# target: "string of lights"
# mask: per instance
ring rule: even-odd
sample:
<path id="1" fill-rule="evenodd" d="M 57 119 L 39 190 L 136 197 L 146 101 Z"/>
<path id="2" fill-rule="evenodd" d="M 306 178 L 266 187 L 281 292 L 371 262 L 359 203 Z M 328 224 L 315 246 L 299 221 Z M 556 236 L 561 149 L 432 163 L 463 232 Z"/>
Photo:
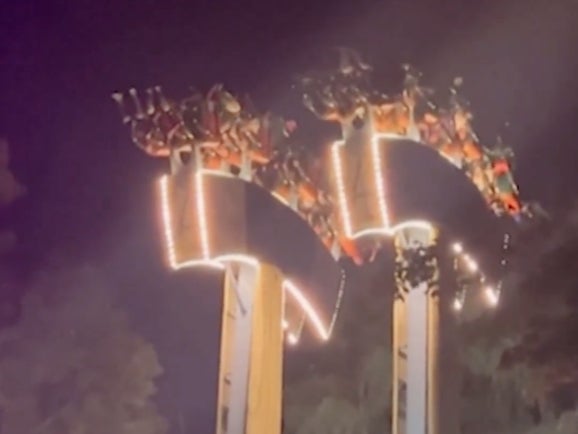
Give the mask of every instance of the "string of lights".
<path id="1" fill-rule="evenodd" d="M 453 266 L 457 281 L 457 288 L 452 305 L 453 309 L 458 312 L 462 311 L 465 305 L 469 291 L 477 289 L 483 290 L 484 296 L 487 302 L 490 307 L 495 307 L 499 304 L 502 281 L 495 285 L 489 284 L 486 275 L 472 255 L 464 247 L 462 243 L 456 242 L 451 245 L 451 250 L 453 257 Z M 505 257 L 501 258 L 502 272 L 506 263 Z M 504 237 L 508 244 L 503 244 L 509 246 L 509 234 Z M 503 247 L 502 251 L 504 252 L 508 249 Z"/>
<path id="2" fill-rule="evenodd" d="M 201 266 L 207 266 L 223 270 L 228 262 L 238 262 L 255 267 L 259 267 L 259 259 L 243 254 L 231 254 L 215 257 L 211 256 L 207 222 L 202 177 L 208 175 L 217 175 L 213 173 L 205 173 L 201 170 L 194 173 L 193 185 L 197 194 L 197 205 L 195 209 L 198 214 L 199 226 L 203 259 L 179 261 L 179 255 L 175 243 L 175 232 L 173 226 L 172 204 L 170 200 L 170 186 L 168 175 L 160 178 L 160 195 L 161 213 L 165 239 L 165 243 L 169 265 L 174 270 L 190 267 Z M 327 341 L 331 334 L 341 299 L 346 277 L 342 274 L 338 297 L 332 319 L 329 324 L 325 324 L 316 308 L 311 303 L 303 293 L 300 288 L 288 279 L 283 280 L 283 288 L 298 305 L 305 315 L 322 341 Z M 297 344 L 298 336 L 293 336 L 290 340 Z"/>

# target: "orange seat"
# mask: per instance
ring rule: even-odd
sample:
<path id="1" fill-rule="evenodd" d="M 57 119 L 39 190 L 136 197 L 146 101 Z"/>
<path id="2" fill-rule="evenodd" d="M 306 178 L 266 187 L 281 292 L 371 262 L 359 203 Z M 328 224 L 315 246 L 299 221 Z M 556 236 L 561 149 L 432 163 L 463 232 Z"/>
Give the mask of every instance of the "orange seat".
<path id="1" fill-rule="evenodd" d="M 222 160 L 219 156 L 215 155 L 208 155 L 205 159 L 205 163 L 204 161 L 205 168 L 212 170 L 216 170 L 221 168 L 221 164 Z"/>
<path id="2" fill-rule="evenodd" d="M 472 141 L 468 140 L 463 145 L 463 151 L 467 160 L 474 161 L 482 159 L 483 155 L 481 147 L 476 143 Z"/>
<path id="3" fill-rule="evenodd" d="M 440 148 L 440 153 L 445 156 L 453 160 L 457 160 L 461 161 L 464 157 L 464 151 L 460 143 L 454 142 L 448 142 L 450 143 L 443 144 Z"/>
<path id="4" fill-rule="evenodd" d="M 308 183 L 300 183 L 298 187 L 298 193 L 300 200 L 301 200 L 307 203 L 316 202 L 317 196 L 317 192 L 314 186 Z"/>

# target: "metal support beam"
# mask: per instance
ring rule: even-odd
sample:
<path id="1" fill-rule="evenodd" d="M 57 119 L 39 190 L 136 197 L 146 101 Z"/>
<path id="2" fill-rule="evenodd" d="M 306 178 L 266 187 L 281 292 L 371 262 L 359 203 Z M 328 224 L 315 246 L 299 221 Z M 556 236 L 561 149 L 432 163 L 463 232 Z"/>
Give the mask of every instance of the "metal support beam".
<path id="1" fill-rule="evenodd" d="M 256 288 L 251 351 L 251 359 L 249 383 L 246 434 L 281 434 L 282 407 L 283 333 L 282 327 L 283 305 L 282 278 L 280 272 L 273 266 L 262 264 L 260 268 L 259 284 Z"/>
<path id="2" fill-rule="evenodd" d="M 283 339 L 282 322 L 283 296 L 281 275 L 276 268 L 262 263 L 258 267 L 242 264 L 237 266 L 230 265 L 225 273 L 219 378 L 217 434 L 251 434 L 264 433 L 279 434 L 281 425 L 282 349 Z"/>
<path id="3" fill-rule="evenodd" d="M 437 434 L 438 398 L 437 394 L 439 319 L 437 293 L 437 268 L 434 267 L 434 274 L 421 280 L 410 279 L 408 275 L 397 282 L 399 286 L 393 308 L 393 381 L 392 434 Z M 397 266 L 410 268 L 415 265 L 404 253 L 430 247 L 434 242 L 434 233 L 426 229 L 411 228 L 401 231 L 396 238 L 396 245 L 400 259 Z"/>

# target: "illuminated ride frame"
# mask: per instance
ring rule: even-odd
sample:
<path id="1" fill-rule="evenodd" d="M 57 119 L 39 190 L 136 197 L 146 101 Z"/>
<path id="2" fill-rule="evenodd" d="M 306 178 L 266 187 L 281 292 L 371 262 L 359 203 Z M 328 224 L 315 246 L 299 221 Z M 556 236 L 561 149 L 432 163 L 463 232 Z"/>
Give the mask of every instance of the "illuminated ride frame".
<path id="1" fill-rule="evenodd" d="M 133 89 L 129 90 L 135 114 L 127 115 L 124 94 L 112 95 L 119 104 L 124 122 L 130 124 L 133 141 L 151 156 L 167 158 L 172 172 L 159 180 L 159 200 L 168 264 L 174 271 L 192 267 L 208 267 L 223 271 L 223 299 L 216 421 L 216 434 L 275 434 L 281 431 L 282 366 L 283 338 L 292 346 L 297 343 L 306 325 L 321 342 L 328 340 L 333 329 L 346 278 L 336 259 L 336 248 L 330 249 L 296 209 L 299 202 L 292 199 L 299 186 L 283 178 L 271 192 L 255 183 L 254 166 L 249 148 L 241 150 L 240 136 L 247 137 L 255 133 L 262 140 L 284 130 L 273 127 L 280 123 L 267 116 L 255 116 L 239 112 L 237 101 L 220 86 L 214 86 L 207 95 L 177 105 L 164 97 L 160 88 L 149 89 L 144 104 Z M 274 171 L 280 169 L 273 160 L 283 152 L 275 146 L 260 161 Z M 243 128 L 235 131 L 224 126 L 233 111 L 239 124 L 244 115 Z M 282 159 L 284 169 L 296 170 L 295 161 Z M 308 188 L 310 198 L 320 194 Z M 189 129 L 184 128 L 184 118 L 188 121 Z M 303 188 L 306 179 L 302 178 L 299 185 Z M 230 136 L 237 132 L 237 141 Z M 226 151 L 229 159 L 221 157 Z"/>
<path id="2" fill-rule="evenodd" d="M 175 107 L 167 102 L 159 91 L 161 115 L 174 119 L 168 123 L 171 134 L 161 130 L 168 122 L 150 122 L 154 116 L 153 92 L 145 110 L 140 104 L 135 91 L 131 90 L 136 113 L 132 119 L 124 113 L 122 96 L 114 94 L 126 123 L 132 122 L 133 140 L 149 154 L 169 158 L 172 174 L 163 176 L 159 182 L 160 203 L 169 265 L 174 270 L 195 266 L 212 267 L 224 271 L 224 297 L 222 318 L 220 366 L 218 381 L 217 434 L 275 434 L 281 431 L 282 351 L 283 335 L 291 345 L 297 342 L 305 321 L 322 341 L 329 339 L 334 326 L 344 286 L 344 274 L 335 260 L 341 255 L 350 256 L 355 249 L 331 249 L 298 214 L 295 203 L 255 184 L 251 153 L 245 149 L 235 158 L 236 163 L 224 160 L 217 166 L 207 164 L 207 147 L 193 144 L 197 139 L 182 133 L 178 146 L 166 145 L 183 124 Z M 378 237 L 393 237 L 397 253 L 396 266 L 397 295 L 394 302 L 393 335 L 393 434 L 438 434 L 438 400 L 437 389 L 439 308 L 437 259 L 433 249 L 437 236 L 436 226 L 420 212 L 421 202 L 416 198 L 393 219 L 390 200 L 393 181 L 383 169 L 391 156 L 382 149 L 405 149 L 407 140 L 428 144 L 426 139 L 419 135 L 413 105 L 404 100 L 404 121 L 389 123 L 392 129 L 376 128 L 376 107 L 365 102 L 360 106 L 365 109 L 361 119 L 345 116 L 338 118 L 344 138 L 331 147 L 334 195 L 337 200 L 339 238 L 352 241 L 363 250 Z M 489 297 L 494 305 L 499 295 L 489 287 Z M 469 256 L 463 256 L 471 269 L 479 267 Z M 459 310 L 464 302 L 460 293 L 453 306 Z M 146 135 L 138 132 L 139 124 L 148 127 Z M 236 164 L 238 170 L 234 176 L 229 167 Z M 456 246 L 455 254 L 462 254 L 460 246 Z"/>
<path id="3" fill-rule="evenodd" d="M 173 173 L 160 179 L 160 191 L 163 220 L 170 264 L 173 269 L 196 266 L 214 267 L 225 270 L 218 400 L 217 433 L 274 433 L 280 430 L 282 385 L 282 346 L 284 330 L 289 344 L 297 344 L 304 320 L 309 323 L 317 337 L 325 342 L 330 336 L 344 283 L 342 272 L 330 253 L 305 222 L 287 206 L 258 186 L 223 172 L 207 171 L 196 165 L 194 157 L 188 164 L 173 164 Z"/>
<path id="4" fill-rule="evenodd" d="M 393 308 L 393 371 L 392 434 L 437 434 L 440 430 L 439 369 L 439 271 L 435 247 L 438 230 L 434 222 L 450 228 L 454 225 L 447 220 L 458 215 L 455 211 L 441 212 L 425 191 L 435 191 L 436 177 L 419 167 L 407 167 L 408 159 L 398 157 L 409 149 L 408 142 L 414 143 L 425 152 L 435 151 L 440 157 L 430 156 L 451 163 L 447 171 L 465 172 L 473 191 L 477 190 L 486 203 L 484 209 L 490 215 L 508 215 L 519 221 L 523 215 L 531 215 L 528 207 L 519 201 L 517 189 L 510 170 L 511 151 L 499 144 L 497 148 L 487 149 L 481 145 L 471 127 L 472 115 L 453 87 L 450 110 L 440 109 L 428 101 L 428 92 L 418 84 L 419 73 L 407 66 L 404 92 L 395 98 L 372 94 L 372 89 L 366 90 L 368 67 L 357 58 L 344 56 L 346 68 L 307 80 L 303 97 L 305 105 L 320 119 L 339 123 L 343 136 L 330 147 L 333 182 L 333 194 L 337 198 L 341 227 L 347 238 L 355 240 L 360 247 L 374 244 L 376 238 L 393 237 L 396 250 L 396 278 L 397 290 Z M 454 243 L 454 269 L 464 266 L 473 274 L 479 273 L 479 265 L 464 249 L 462 243 Z M 500 288 L 487 285 L 484 289 L 487 302 L 494 307 L 498 302 Z M 453 310 L 462 310 L 465 295 L 462 286 L 453 302 Z M 452 192 L 450 185 L 442 194 L 448 199 Z M 479 283 L 486 283 L 483 274 Z M 404 181 L 398 180 L 400 172 Z"/>

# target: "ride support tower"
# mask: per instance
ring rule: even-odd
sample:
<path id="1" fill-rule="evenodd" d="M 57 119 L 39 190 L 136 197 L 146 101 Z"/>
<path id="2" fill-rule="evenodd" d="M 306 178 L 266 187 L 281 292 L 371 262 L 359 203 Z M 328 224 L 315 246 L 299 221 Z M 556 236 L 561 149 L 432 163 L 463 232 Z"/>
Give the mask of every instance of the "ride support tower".
<path id="1" fill-rule="evenodd" d="M 341 48 L 339 68 L 313 72 L 300 78 L 303 104 L 320 119 L 338 124 L 342 137 L 331 145 L 332 193 L 337 200 L 340 230 L 361 252 L 375 251 L 388 238 L 392 238 L 397 250 L 396 275 L 397 290 L 393 310 L 393 403 L 392 420 L 393 434 L 436 434 L 440 431 L 439 378 L 439 271 L 434 246 L 439 228 L 452 228 L 457 213 L 447 207 L 449 193 L 467 183 L 467 194 L 472 194 L 484 205 L 476 217 L 508 215 L 519 221 L 528 210 L 520 201 L 510 168 L 511 151 L 500 141 L 493 150 L 482 145 L 473 130 L 469 105 L 460 92 L 462 80 L 456 79 L 450 93 L 449 107 L 441 107 L 429 100 L 433 91 L 420 85 L 421 74 L 409 65 L 404 65 L 405 77 L 402 91 L 392 97 L 376 91 L 370 84 L 371 67 L 351 50 Z M 410 169 L 408 153 L 413 148 L 423 149 L 423 167 Z M 443 183 L 441 178 L 457 177 L 455 184 L 440 192 L 437 187 Z M 444 170 L 428 173 L 426 167 L 436 168 L 439 160 L 445 161 Z M 496 301 L 497 293 L 490 287 L 489 291 Z M 462 299 L 455 306 L 464 304 Z"/>
<path id="2" fill-rule="evenodd" d="M 267 137 L 277 136 L 284 124 L 246 111 L 232 95 L 217 84 L 206 96 L 195 94 L 178 103 L 165 97 L 160 88 L 149 89 L 145 101 L 141 102 L 135 89 L 128 91 L 135 112 L 130 115 L 124 95 L 117 93 L 112 96 L 120 106 L 123 121 L 130 124 L 133 141 L 148 155 L 168 159 L 170 171 L 158 181 L 160 217 L 168 267 L 175 272 L 194 267 L 217 270 L 222 276 L 222 314 L 215 422 L 215 434 L 280 434 L 282 422 L 282 380 L 284 344 L 293 345 L 298 343 L 303 329 L 309 329 L 322 343 L 330 338 L 344 286 L 344 273 L 316 231 L 296 210 L 296 204 L 281 194 L 293 195 L 304 182 L 294 171 L 281 169 L 273 156 L 279 154 L 278 149 L 263 150 Z M 270 173 L 277 177 L 272 190 L 263 187 Z M 294 162 L 283 169 L 298 169 Z"/>
<path id="3" fill-rule="evenodd" d="M 368 117 L 360 128 L 351 124 L 342 124 L 344 139 L 333 144 L 333 170 L 336 193 L 340 202 L 341 221 L 347 234 L 359 244 L 361 249 L 368 248 L 381 238 L 392 238 L 396 252 L 396 291 L 393 307 L 392 342 L 393 371 L 392 410 L 392 434 L 438 434 L 439 404 L 438 386 L 439 366 L 439 309 L 438 266 L 434 248 L 437 240 L 437 228 L 433 223 L 419 218 L 396 221 L 392 224 L 386 192 L 387 184 L 383 173 L 385 148 L 389 142 L 403 138 L 374 133 L 372 120 Z"/>

